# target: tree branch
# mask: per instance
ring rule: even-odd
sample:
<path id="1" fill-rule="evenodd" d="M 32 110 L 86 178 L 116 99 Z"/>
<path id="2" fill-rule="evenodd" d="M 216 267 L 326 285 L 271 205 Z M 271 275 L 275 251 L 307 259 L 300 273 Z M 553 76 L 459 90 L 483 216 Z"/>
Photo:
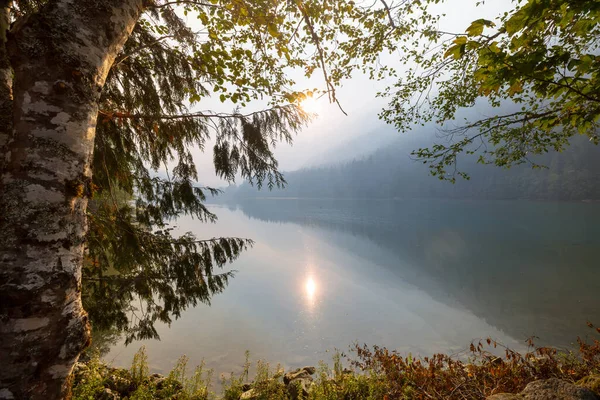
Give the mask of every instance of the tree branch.
<path id="1" fill-rule="evenodd" d="M 163 41 L 163 40 L 176 37 L 176 35 L 166 35 L 159 38 L 158 38 L 153 42 L 143 46 L 138 47 L 134 49 L 130 53 L 126 54 L 124 54 L 118 58 L 117 59 L 113 65 L 113 67 L 115 67 L 128 58 L 137 53 L 138 53 L 143 50 L 151 47 Z"/>
<path id="2" fill-rule="evenodd" d="M 211 7 L 213 8 L 226 9 L 217 5 L 207 2 L 198 1 L 190 0 L 174 0 L 176 1 L 172 1 L 161 4 L 157 4 L 148 6 L 145 7 L 148 8 L 157 9 L 174 5 L 180 5 L 187 4 L 199 6 L 204 7 Z"/>
<path id="3" fill-rule="evenodd" d="M 383 4 L 384 8 L 386 11 L 390 24 L 393 28 L 396 28 L 396 25 L 393 19 L 392 13 L 390 8 L 385 0 L 381 0 L 379 1 Z"/>
<path id="4" fill-rule="evenodd" d="M 294 105 L 290 104 L 282 106 L 275 106 L 271 108 L 245 114 L 237 113 L 230 114 L 226 113 L 198 112 L 194 113 L 167 115 L 137 114 L 134 114 L 122 112 L 112 112 L 104 110 L 99 110 L 99 113 L 110 118 L 139 119 L 150 120 L 168 120 L 192 118 L 204 118 L 209 119 L 213 118 L 226 119 L 243 119 L 276 110 L 295 107 Z"/>
<path id="5" fill-rule="evenodd" d="M 328 88 L 329 99 L 331 103 L 336 103 L 345 116 L 347 114 L 343 109 L 336 96 L 335 88 L 330 79 L 328 75 L 327 69 L 325 63 L 325 58 L 324 53 L 320 44 L 320 40 L 314 29 L 314 27 L 310 20 L 310 19 L 303 6 L 298 2 L 298 7 L 302 14 L 304 20 L 311 34 L 312 39 L 317 49 L 319 56 L 319 60 L 326 84 Z"/>
<path id="6" fill-rule="evenodd" d="M 176 275 L 148 274 L 143 272 L 133 276 L 126 276 L 116 275 L 97 277 L 83 276 L 81 280 L 93 282 L 111 282 L 115 283 L 118 282 L 122 284 L 133 284 L 145 280 L 155 279 L 162 280 L 176 280 L 182 278 Z M 207 279 L 227 276 L 228 277 L 237 272 L 237 270 L 232 270 L 225 272 L 208 276 L 204 274 L 197 274 L 197 278 Z"/>

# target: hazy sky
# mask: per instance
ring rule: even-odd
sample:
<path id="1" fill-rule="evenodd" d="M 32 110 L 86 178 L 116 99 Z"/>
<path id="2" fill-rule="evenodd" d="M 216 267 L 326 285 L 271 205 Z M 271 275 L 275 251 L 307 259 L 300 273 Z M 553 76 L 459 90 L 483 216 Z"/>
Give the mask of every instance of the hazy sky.
<path id="1" fill-rule="evenodd" d="M 282 171 L 297 169 L 312 164 L 324 154 L 335 152 L 336 147 L 365 134 L 375 134 L 379 131 L 391 131 L 389 127 L 379 120 L 377 114 L 386 103 L 385 99 L 376 98 L 375 94 L 385 88 L 385 82 L 372 82 L 366 76 L 358 75 L 347 81 L 337 91 L 338 98 L 348 115 L 344 115 L 336 105 L 329 104 L 325 96 L 314 103 L 314 110 L 319 116 L 295 138 L 293 146 L 281 143 L 275 151 Z M 485 4 L 475 7 L 476 0 L 446 0 L 445 4 L 436 6 L 435 10 L 446 15 L 440 24 L 441 31 L 463 32 L 473 20 L 480 18 L 494 19 L 504 12 L 514 8 L 514 2 L 510 0 L 488 0 Z M 208 144 L 204 154 L 199 149 L 194 152 L 202 184 L 221 186 L 228 184 L 215 176 L 212 160 L 212 144 Z M 232 112 L 234 104 L 222 103 L 213 99 L 205 99 L 197 106 L 195 110 L 211 110 L 221 112 Z M 318 73 L 306 87 L 324 86 Z M 393 63 L 399 58 L 399 54 L 384 57 L 383 62 Z M 248 105 L 249 111 L 264 108 L 263 104 L 252 103 Z M 302 88 L 303 77 L 299 75 L 297 80 Z M 193 17 L 188 21 L 192 25 L 197 23 Z"/>

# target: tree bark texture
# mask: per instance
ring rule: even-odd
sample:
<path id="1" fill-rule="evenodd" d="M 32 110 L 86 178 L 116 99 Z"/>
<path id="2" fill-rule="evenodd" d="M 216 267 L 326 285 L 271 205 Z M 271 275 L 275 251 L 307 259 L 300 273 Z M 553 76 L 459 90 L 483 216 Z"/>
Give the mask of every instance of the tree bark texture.
<path id="1" fill-rule="evenodd" d="M 109 70 L 142 12 L 142 0 L 50 0 L 38 12 L 16 21 L 11 28 L 0 52 L 0 271 L 0 399 L 51 399 L 68 397 L 70 373 L 81 352 L 90 342 L 87 316 L 81 305 L 81 271 L 84 254 L 87 198 L 91 179 L 91 163 L 99 97 Z M 1 13 L 0 24 L 7 18 Z M 8 2 L 0 0 L 0 6 Z"/>

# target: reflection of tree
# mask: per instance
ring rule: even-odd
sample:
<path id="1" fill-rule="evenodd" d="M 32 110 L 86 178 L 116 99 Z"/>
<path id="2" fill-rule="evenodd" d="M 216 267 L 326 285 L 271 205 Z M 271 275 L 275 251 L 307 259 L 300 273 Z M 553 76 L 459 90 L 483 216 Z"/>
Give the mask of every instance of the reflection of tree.
<path id="1" fill-rule="evenodd" d="M 456 301 L 480 317 L 518 339 L 534 334 L 555 345 L 568 345 L 580 334 L 586 334 L 585 321 L 600 314 L 600 305 L 597 300 L 600 286 L 596 261 L 600 256 L 600 228 L 594 224 L 600 214 L 595 206 L 578 204 L 530 203 L 505 202 L 489 203 L 424 201 L 253 200 L 244 202 L 240 208 L 250 217 L 272 222 L 290 222 L 322 228 L 327 241 L 342 247 L 349 252 L 371 258 L 396 274 L 402 279 L 421 288 L 440 301 Z M 366 254 L 344 235 L 337 235 L 338 230 L 375 243 L 381 250 L 381 254 Z"/>
<path id="2" fill-rule="evenodd" d="M 225 269 L 226 264 L 236 259 L 242 251 L 252 245 L 252 241 L 240 238 L 222 238 L 200 239 L 188 232 L 182 235 L 173 235 L 174 227 L 165 221 L 154 223 L 140 216 L 140 209 L 126 191 L 96 195 L 88 205 L 90 228 L 87 236 L 90 245 L 82 270 L 82 300 L 94 330 L 101 331 L 117 330 L 124 334 L 127 343 L 135 339 L 159 338 L 155 326 L 156 322 L 170 323 L 181 315 L 183 311 L 200 303 L 210 304 L 212 296 L 223 291 L 235 272 Z M 214 221 L 217 217 L 208 211 L 203 204 L 199 202 L 199 214 L 191 213 L 192 218 L 197 218 L 203 222 Z"/>

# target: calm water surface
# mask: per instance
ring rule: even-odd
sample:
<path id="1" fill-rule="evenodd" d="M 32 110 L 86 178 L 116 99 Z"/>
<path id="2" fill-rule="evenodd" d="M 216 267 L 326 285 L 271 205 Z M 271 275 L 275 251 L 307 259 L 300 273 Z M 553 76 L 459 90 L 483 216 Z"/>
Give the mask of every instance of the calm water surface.
<path id="1" fill-rule="evenodd" d="M 167 372 L 182 354 L 189 356 L 191 364 L 197 364 L 203 359 L 217 374 L 240 370 L 245 350 L 251 350 L 251 357 L 294 367 L 330 360 L 332 349 L 346 350 L 354 342 L 383 345 L 407 353 L 429 355 L 435 352 L 455 352 L 465 349 L 472 340 L 490 336 L 513 348 L 523 350 L 526 337 L 537 335 L 539 343 L 567 347 L 580 335 L 589 335 L 585 320 L 600 321 L 600 204 L 533 202 L 488 202 L 420 200 L 372 201 L 309 200 L 250 200 L 234 206 L 211 206 L 219 218 L 218 224 L 208 225 L 189 219 L 178 221 L 180 232 L 192 231 L 200 237 L 239 236 L 254 239 L 257 244 L 230 267 L 238 272 L 225 292 L 215 297 L 210 307 L 202 305 L 185 313 L 169 327 L 159 326 L 160 341 L 135 342 L 127 347 L 119 344 L 104 358 L 116 365 L 128 365 L 141 343 L 147 347 L 152 370 Z"/>

